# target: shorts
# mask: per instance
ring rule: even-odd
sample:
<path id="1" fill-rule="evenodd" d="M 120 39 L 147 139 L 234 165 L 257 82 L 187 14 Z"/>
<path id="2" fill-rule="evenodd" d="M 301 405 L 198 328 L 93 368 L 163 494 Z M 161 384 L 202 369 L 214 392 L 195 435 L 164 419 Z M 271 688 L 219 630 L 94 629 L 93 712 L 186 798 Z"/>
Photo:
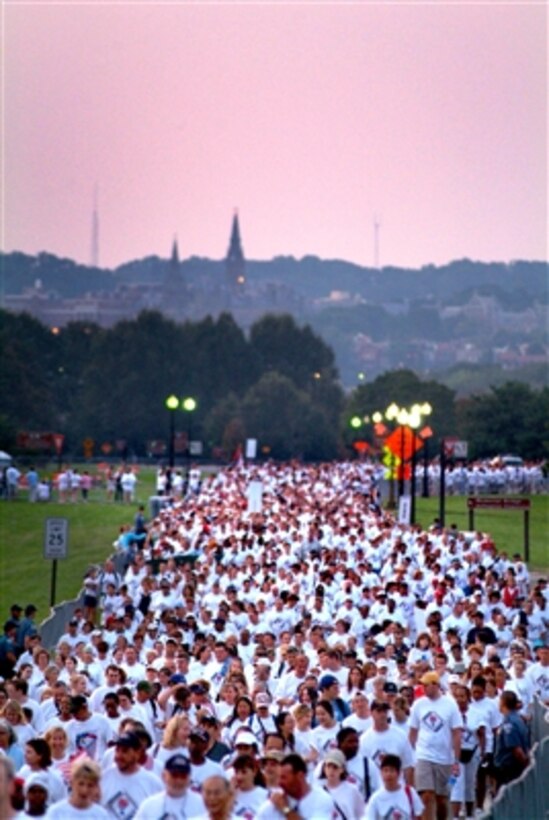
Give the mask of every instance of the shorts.
<path id="1" fill-rule="evenodd" d="M 415 787 L 418 792 L 431 791 L 440 796 L 449 796 L 450 791 L 449 782 L 452 766 L 451 764 L 441 764 L 423 760 L 417 760 L 415 767 Z"/>

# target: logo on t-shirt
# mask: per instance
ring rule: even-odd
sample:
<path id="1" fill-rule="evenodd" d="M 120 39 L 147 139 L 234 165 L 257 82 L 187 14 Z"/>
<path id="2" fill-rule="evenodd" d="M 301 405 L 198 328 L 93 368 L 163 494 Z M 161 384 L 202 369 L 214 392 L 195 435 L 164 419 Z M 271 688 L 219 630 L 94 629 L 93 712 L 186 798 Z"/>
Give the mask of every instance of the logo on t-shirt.
<path id="1" fill-rule="evenodd" d="M 85 732 L 77 735 L 75 744 L 77 749 L 87 754 L 90 758 L 94 759 L 96 755 L 97 749 L 98 736 L 91 732 Z"/>
<path id="2" fill-rule="evenodd" d="M 387 752 L 384 751 L 386 750 L 381 749 L 377 749 L 371 759 L 373 760 L 378 767 L 379 768 L 381 768 L 381 763 L 383 758 L 386 756 Z"/>
<path id="3" fill-rule="evenodd" d="M 382 820 L 411 820 L 411 815 L 407 812 L 398 807 L 392 807 L 383 815 Z"/>
<path id="4" fill-rule="evenodd" d="M 434 711 L 430 711 L 423 717 L 422 722 L 429 730 L 436 733 L 440 731 L 444 727 L 444 722 L 442 718 Z"/>
<path id="5" fill-rule="evenodd" d="M 107 808 L 117 820 L 131 820 L 134 816 L 138 807 L 131 797 L 124 792 L 120 791 L 115 794 L 106 804 Z"/>

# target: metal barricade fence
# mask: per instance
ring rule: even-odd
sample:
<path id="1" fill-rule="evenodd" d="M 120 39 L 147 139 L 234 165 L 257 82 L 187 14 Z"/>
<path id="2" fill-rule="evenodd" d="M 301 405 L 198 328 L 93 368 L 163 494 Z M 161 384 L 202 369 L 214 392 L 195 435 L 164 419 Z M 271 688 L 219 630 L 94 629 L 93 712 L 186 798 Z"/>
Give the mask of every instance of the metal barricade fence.
<path id="1" fill-rule="evenodd" d="M 482 815 L 480 820 L 547 820 L 549 816 L 549 709 L 536 699 L 534 703 L 532 723 L 531 728 L 533 745 L 532 750 L 531 763 L 518 779 L 502 788 L 489 810 Z"/>

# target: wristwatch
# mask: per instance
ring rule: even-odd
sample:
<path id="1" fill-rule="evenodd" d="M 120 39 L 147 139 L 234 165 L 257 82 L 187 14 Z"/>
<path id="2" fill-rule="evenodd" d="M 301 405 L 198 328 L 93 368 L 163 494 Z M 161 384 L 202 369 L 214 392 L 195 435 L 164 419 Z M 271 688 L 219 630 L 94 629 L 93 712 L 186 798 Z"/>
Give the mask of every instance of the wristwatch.
<path id="1" fill-rule="evenodd" d="M 282 810 L 283 815 L 286 817 L 294 810 L 289 806 L 287 804 Z"/>

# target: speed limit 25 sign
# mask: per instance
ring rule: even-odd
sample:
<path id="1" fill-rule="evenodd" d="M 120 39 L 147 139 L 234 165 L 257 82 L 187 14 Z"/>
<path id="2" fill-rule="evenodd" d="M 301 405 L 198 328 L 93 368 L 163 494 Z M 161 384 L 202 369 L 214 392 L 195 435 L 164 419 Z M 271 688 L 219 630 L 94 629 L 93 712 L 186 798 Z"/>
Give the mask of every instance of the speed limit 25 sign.
<path id="1" fill-rule="evenodd" d="M 62 559 L 67 557 L 68 553 L 68 519 L 64 518 L 47 518 L 45 524 L 44 551 L 44 558 L 49 559 Z"/>

